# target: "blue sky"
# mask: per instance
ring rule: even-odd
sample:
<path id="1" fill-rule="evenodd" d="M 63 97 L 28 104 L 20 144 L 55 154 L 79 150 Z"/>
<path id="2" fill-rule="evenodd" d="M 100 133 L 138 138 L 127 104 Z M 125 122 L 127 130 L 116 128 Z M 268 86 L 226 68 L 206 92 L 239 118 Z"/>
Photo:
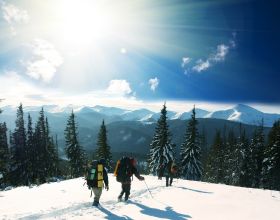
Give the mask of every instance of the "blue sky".
<path id="1" fill-rule="evenodd" d="M 14 1 L 0 0 L 0 83 L 0 98 L 3 98 L 2 105 L 23 103 L 29 105 L 54 104 L 118 105 L 136 107 L 147 106 L 147 103 L 162 103 L 166 101 L 185 108 L 187 104 L 191 105 L 195 103 L 224 106 L 237 103 L 246 103 L 276 110 L 280 105 L 279 86 L 279 62 L 280 38 L 278 5 L 277 1 L 235 0 L 213 1 L 192 0 L 170 1 L 164 0 L 158 1 L 144 0 L 140 1 L 116 0 L 91 1 L 87 0 L 54 0 L 44 1 L 28 0 Z"/>

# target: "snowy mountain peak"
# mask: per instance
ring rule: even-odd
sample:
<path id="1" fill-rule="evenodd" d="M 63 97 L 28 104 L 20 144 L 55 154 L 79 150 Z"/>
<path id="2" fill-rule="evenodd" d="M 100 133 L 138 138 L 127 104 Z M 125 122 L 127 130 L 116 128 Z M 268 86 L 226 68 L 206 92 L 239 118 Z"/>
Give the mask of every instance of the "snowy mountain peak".
<path id="1" fill-rule="evenodd" d="M 233 107 L 233 109 L 239 112 L 250 113 L 250 112 L 261 113 L 260 111 L 254 108 L 244 104 L 237 104 L 237 105 Z"/>

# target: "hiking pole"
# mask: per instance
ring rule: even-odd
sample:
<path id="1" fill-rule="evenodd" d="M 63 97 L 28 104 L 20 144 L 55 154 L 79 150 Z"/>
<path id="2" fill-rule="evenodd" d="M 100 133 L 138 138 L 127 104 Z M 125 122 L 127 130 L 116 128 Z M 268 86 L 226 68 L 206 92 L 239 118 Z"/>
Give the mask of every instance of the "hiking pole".
<path id="1" fill-rule="evenodd" d="M 144 182 L 148 191 L 150 194 L 152 198 L 153 198 L 152 194 L 145 180 L 144 181 Z"/>

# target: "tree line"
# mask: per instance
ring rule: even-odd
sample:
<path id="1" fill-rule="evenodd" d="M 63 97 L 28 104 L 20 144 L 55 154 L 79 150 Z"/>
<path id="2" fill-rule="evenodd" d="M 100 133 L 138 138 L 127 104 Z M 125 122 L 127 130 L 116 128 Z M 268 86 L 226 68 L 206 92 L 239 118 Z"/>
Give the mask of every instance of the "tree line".
<path id="1" fill-rule="evenodd" d="M 191 119 L 187 121 L 184 139 L 180 147 L 180 155 L 176 155 L 176 146 L 172 141 L 172 135 L 169 129 L 166 104 L 164 104 L 157 122 L 147 158 L 147 172 L 156 175 L 162 165 L 172 161 L 176 162 L 179 168 L 178 176 L 185 179 L 240 186 L 280 190 L 280 120 L 276 121 L 270 131 L 267 138 L 265 138 L 263 124 L 257 127 L 252 138 L 248 139 L 240 123 L 240 133 L 236 136 L 232 129 L 228 133 L 217 130 L 212 145 L 209 150 L 205 148 L 205 134 L 199 134 L 197 127 L 198 123 L 194 106 L 192 112 Z M 89 162 L 93 159 L 105 159 L 107 168 L 111 171 L 113 164 L 111 151 L 107 141 L 107 130 L 103 120 L 98 135 L 95 152 L 91 155 L 86 154 L 78 139 L 78 127 L 73 110 L 67 121 L 64 133 L 65 139 L 65 154 L 68 162 L 62 166 L 63 161 L 58 157 L 58 149 L 57 138 L 51 135 L 50 126 L 42 108 L 35 126 L 33 127 L 31 116 L 28 114 L 27 130 L 25 127 L 22 104 L 17 109 L 16 127 L 14 131 L 9 134 L 9 143 L 8 145 L 7 128 L 5 123 L 0 123 L 0 184 L 17 186 L 21 185 L 40 184 L 49 181 L 52 177 L 65 176 L 72 178 L 82 176 L 87 168 Z"/>
<path id="2" fill-rule="evenodd" d="M 240 123 L 240 134 L 236 137 L 232 129 L 226 137 L 225 132 L 218 131 L 217 129 L 213 143 L 209 151 L 205 146 L 205 135 L 198 133 L 195 107 L 193 108 L 191 118 L 187 122 L 184 140 L 180 147 L 180 155 L 176 157 L 175 152 L 176 145 L 172 143 L 172 136 L 168 126 L 166 105 L 164 104 L 159 120 L 158 120 L 148 156 L 148 173 L 156 174 L 161 166 L 171 161 L 176 162 L 180 168 L 179 177 L 190 180 L 200 180 L 208 182 L 248 187 L 273 189 L 280 190 L 280 120 L 276 121 L 273 126 L 268 135 L 267 142 L 264 133 L 263 123 L 257 127 L 252 138 L 248 139 L 244 130 Z"/>
<path id="3" fill-rule="evenodd" d="M 8 139 L 7 132 L 7 127 L 5 123 L 0 123 L 0 188 L 10 185 L 15 186 L 37 184 L 41 184 L 50 181 L 55 181 L 54 178 L 61 177 L 71 178 L 78 177 L 84 174 L 89 161 L 94 157 L 95 159 L 102 158 L 106 159 L 107 166 L 109 169 L 112 163 L 112 158 L 109 145 L 107 143 L 107 133 L 105 125 L 103 120 L 98 137 L 97 149 L 92 157 L 88 158 L 78 140 L 78 128 L 73 110 L 68 119 L 64 133 L 66 146 L 64 150 L 67 158 L 67 164 L 62 165 L 64 161 L 59 158 L 58 149 L 59 149 L 56 136 L 51 135 L 50 127 L 43 108 L 41 110 L 37 121 L 34 127 L 30 114 L 28 114 L 27 129 L 25 125 L 23 107 L 21 103 L 17 110 L 17 114 L 15 124 L 16 125 L 14 131 L 10 132 Z"/>

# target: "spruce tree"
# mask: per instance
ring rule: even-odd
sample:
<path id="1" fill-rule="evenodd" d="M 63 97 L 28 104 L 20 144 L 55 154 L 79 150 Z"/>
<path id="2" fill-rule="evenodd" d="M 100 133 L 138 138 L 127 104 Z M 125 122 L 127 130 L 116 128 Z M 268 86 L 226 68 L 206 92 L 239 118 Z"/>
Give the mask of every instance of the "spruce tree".
<path id="1" fill-rule="evenodd" d="M 213 144 L 211 147 L 207 162 L 206 168 L 204 176 L 204 179 L 209 182 L 218 183 L 222 183 L 224 180 L 224 173 L 223 166 L 224 162 L 223 155 L 223 139 L 222 139 L 220 131 L 216 131 L 216 132 Z"/>
<path id="2" fill-rule="evenodd" d="M 110 151 L 110 147 L 107 142 L 107 132 L 105 124 L 103 119 L 98 135 L 97 140 L 97 148 L 94 157 L 99 160 L 100 159 L 104 159 L 106 162 L 106 166 L 110 171 L 112 168 L 112 156 Z"/>
<path id="3" fill-rule="evenodd" d="M 48 177 L 52 177 L 56 175 L 57 169 L 57 157 L 54 140 L 50 135 L 50 130 L 48 121 L 47 116 L 45 120 L 46 132 L 46 137 L 45 135 L 46 143 L 46 147 L 47 149 L 46 154 L 47 152 L 46 158 L 47 174 Z"/>
<path id="4" fill-rule="evenodd" d="M 34 171 L 35 167 L 34 168 L 35 162 L 34 157 L 35 159 L 36 155 L 34 143 L 34 134 L 32 126 L 32 119 L 29 113 L 28 115 L 27 133 L 26 147 L 27 149 L 27 156 L 28 160 L 27 165 L 28 178 L 30 182 L 34 183 L 35 181 L 34 175 Z"/>
<path id="5" fill-rule="evenodd" d="M 245 142 L 246 140 L 244 130 L 242 127 L 241 123 L 240 122 L 239 136 L 237 139 L 237 143 L 232 155 L 233 161 L 232 182 L 233 185 L 240 185 L 240 178 L 242 170 L 242 168 L 245 156 L 245 147 L 247 146 Z"/>
<path id="6" fill-rule="evenodd" d="M 36 180 L 37 183 L 45 183 L 47 179 L 48 173 L 47 171 L 48 167 L 47 165 L 48 161 L 48 157 L 46 135 L 46 128 L 45 121 L 44 110 L 43 107 L 39 113 L 39 117 L 35 127 L 34 137 L 35 153 L 35 161 L 34 165 L 35 169 L 34 172 L 34 176 Z"/>
<path id="7" fill-rule="evenodd" d="M 17 110 L 16 127 L 12 135 L 13 141 L 12 140 L 11 152 L 12 156 L 11 165 L 11 181 L 13 185 L 27 185 L 28 183 L 28 178 L 27 173 L 28 175 L 27 167 L 28 159 L 27 159 L 26 138 L 26 133 L 24 125 L 24 116 L 22 104 L 21 103 Z"/>
<path id="8" fill-rule="evenodd" d="M 188 122 L 188 123 L 185 136 L 185 141 L 182 143 L 181 148 L 181 164 L 182 174 L 183 178 L 191 180 L 200 180 L 202 175 L 202 165 L 200 160 L 201 158 L 201 150 L 198 131 L 197 129 L 197 125 L 198 123 L 195 116 L 195 106 L 192 111 L 191 119 Z"/>
<path id="9" fill-rule="evenodd" d="M 252 145 L 250 145 L 247 138 L 246 137 L 245 130 L 244 130 L 241 141 L 242 141 L 243 146 L 242 147 L 243 151 L 242 152 L 242 162 L 239 180 L 239 185 L 245 187 L 250 187 L 252 186 L 253 174 L 255 167 L 254 168 L 255 163 L 252 152 L 253 152 Z"/>
<path id="10" fill-rule="evenodd" d="M 75 120 L 75 116 L 73 112 L 73 111 L 68 119 L 65 131 L 65 139 L 66 145 L 65 149 L 66 155 L 69 160 L 70 168 L 70 173 L 71 177 L 78 177 L 82 175 L 84 171 L 84 166 L 85 162 L 84 153 L 82 148 L 79 143 L 77 138 L 78 134 L 77 127 Z"/>
<path id="11" fill-rule="evenodd" d="M 159 171 L 162 166 L 166 165 L 169 161 L 173 161 L 175 160 L 174 151 L 175 146 L 176 145 L 171 142 L 171 136 L 167 122 L 167 114 L 166 105 L 164 104 L 162 111 L 161 109 L 161 114 L 159 119 L 158 119 L 153 139 L 150 145 L 150 152 L 148 156 L 149 172 L 153 174 L 155 174 Z"/>
<path id="12" fill-rule="evenodd" d="M 223 152 L 224 158 L 224 183 L 232 186 L 233 182 L 234 164 L 234 153 L 237 144 L 237 140 L 233 131 L 234 130 L 229 130 L 228 136 L 226 140 L 225 142 L 224 140 L 225 145 L 224 154 Z"/>
<path id="13" fill-rule="evenodd" d="M 254 132 L 253 137 L 250 144 L 251 145 L 250 147 L 252 150 L 252 155 L 254 163 L 253 167 L 252 182 L 252 187 L 257 187 L 257 188 L 261 186 L 261 179 L 263 164 L 264 155 L 265 143 L 264 129 L 263 124 L 263 120 L 262 122 Z"/>
<path id="14" fill-rule="evenodd" d="M 9 181 L 9 175 L 8 177 L 9 171 L 9 157 L 10 157 L 9 153 L 9 149 L 7 139 L 7 128 L 5 123 L 0 123 L 0 189 L 2 184 L 6 185 Z"/>
<path id="15" fill-rule="evenodd" d="M 262 175 L 263 176 L 262 183 L 264 187 L 269 189 L 280 190 L 280 137 L 280 120 L 279 120 L 274 123 L 272 128 L 268 136 L 268 144 L 264 152 L 263 168 Z"/>

